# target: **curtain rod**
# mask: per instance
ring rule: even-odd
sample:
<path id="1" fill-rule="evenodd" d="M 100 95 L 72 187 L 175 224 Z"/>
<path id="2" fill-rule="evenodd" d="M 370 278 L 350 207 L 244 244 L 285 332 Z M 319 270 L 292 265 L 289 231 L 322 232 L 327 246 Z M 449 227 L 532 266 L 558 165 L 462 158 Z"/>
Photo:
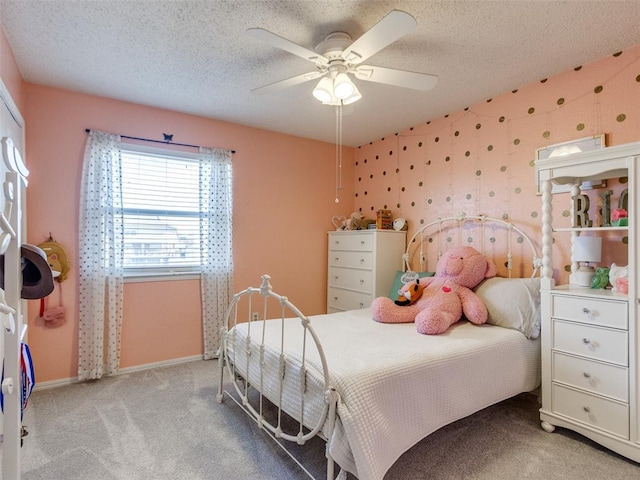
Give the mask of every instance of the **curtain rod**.
<path id="1" fill-rule="evenodd" d="M 201 147 L 198 145 L 180 143 L 176 143 L 169 140 L 161 140 L 149 139 L 140 137 L 136 137 L 124 135 L 120 135 L 121 138 L 126 138 L 126 139 L 142 141 L 148 142 L 159 143 L 170 145 L 181 146 L 186 147 L 197 148 Z M 91 129 L 86 128 L 85 131 L 86 133 L 90 133 Z M 235 150 L 231 150 L 232 155 L 237 152 Z"/>

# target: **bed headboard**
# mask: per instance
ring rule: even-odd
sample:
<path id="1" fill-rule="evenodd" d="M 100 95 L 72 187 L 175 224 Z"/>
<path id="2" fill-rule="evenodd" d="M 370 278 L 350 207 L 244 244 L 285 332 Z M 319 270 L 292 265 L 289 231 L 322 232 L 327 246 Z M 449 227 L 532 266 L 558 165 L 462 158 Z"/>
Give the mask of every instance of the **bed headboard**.
<path id="1" fill-rule="evenodd" d="M 498 275 L 509 278 L 514 277 L 538 276 L 542 261 L 535 244 L 525 232 L 511 222 L 482 215 L 467 215 L 462 212 L 451 217 L 439 218 L 423 226 L 409 239 L 403 259 L 404 271 L 434 271 L 437 261 L 443 253 L 453 246 L 466 245 L 474 247 L 498 266 Z"/>

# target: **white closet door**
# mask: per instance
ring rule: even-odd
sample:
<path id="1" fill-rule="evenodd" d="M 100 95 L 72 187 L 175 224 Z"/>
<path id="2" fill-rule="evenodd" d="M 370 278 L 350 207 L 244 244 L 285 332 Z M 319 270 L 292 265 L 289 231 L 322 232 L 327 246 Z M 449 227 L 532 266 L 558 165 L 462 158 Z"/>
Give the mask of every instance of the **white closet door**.
<path id="1" fill-rule="evenodd" d="M 25 191 L 23 181 L 11 182 L 11 171 L 5 163 L 4 157 L 0 152 L 0 206 L 0 213 L 6 212 L 7 196 L 7 183 L 13 183 L 16 188 L 13 193 L 15 207 L 9 219 L 16 234 L 5 256 L 5 288 L 7 304 L 17 311 L 14 317 L 15 333 L 9 334 L 5 332 L 5 318 L 0 319 L 0 357 L 4 362 L 5 378 L 13 377 L 13 393 L 8 394 L 3 387 L 4 399 L 4 415 L 0 413 L 0 433 L 2 440 L 2 468 L 0 478 L 8 480 L 16 480 L 20 478 L 20 428 L 21 424 L 20 413 L 20 370 L 19 355 L 21 338 L 25 331 L 20 313 L 26 312 L 26 303 L 20 299 L 21 275 L 19 264 L 20 247 L 26 236 L 26 214 L 24 210 Z M 24 160 L 24 121 L 3 82 L 0 79 L 0 140 L 9 137 Z M 13 272 L 7 271 L 14 264 Z"/>

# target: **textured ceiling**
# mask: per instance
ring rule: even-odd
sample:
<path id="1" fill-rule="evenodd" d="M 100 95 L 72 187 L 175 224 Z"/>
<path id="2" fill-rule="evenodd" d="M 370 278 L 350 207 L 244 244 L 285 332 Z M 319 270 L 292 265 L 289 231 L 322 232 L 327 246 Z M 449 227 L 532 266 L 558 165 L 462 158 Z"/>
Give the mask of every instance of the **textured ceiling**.
<path id="1" fill-rule="evenodd" d="M 346 31 L 355 39 L 394 9 L 404 10 L 417 18 L 417 29 L 368 59 L 367 64 L 434 74 L 440 78 L 434 90 L 423 92 L 355 80 L 364 98 L 344 111 L 344 144 L 354 146 L 361 145 L 605 56 L 640 43 L 640 3 L 636 1 L 540 1 L 520 0 L 498 1 L 335 1 L 151 0 L 0 0 L 0 19 L 25 81 L 174 110 L 329 142 L 335 142 L 335 115 L 332 107 L 322 105 L 311 96 L 314 80 L 270 95 L 256 95 L 249 92 L 254 88 L 315 69 L 313 64 L 291 54 L 259 43 L 244 33 L 250 27 L 263 27 L 311 50 L 333 31 Z"/>

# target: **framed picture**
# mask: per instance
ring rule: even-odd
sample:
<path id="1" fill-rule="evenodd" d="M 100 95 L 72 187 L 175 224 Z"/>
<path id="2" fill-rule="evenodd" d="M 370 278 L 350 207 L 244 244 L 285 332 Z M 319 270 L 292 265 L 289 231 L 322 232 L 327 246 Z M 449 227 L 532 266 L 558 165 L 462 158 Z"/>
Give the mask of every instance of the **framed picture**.
<path id="1" fill-rule="evenodd" d="M 555 157 L 582 152 L 594 150 L 606 147 L 606 133 L 569 141 L 543 147 L 536 150 L 536 160 L 540 160 Z M 599 182 L 583 182 L 580 187 L 582 191 L 595 188 L 602 188 L 607 186 L 606 179 Z M 569 192 L 571 188 L 569 185 L 560 185 L 552 184 L 552 194 L 556 193 Z M 537 194 L 540 195 L 540 182 L 537 167 L 535 174 L 536 178 Z"/>

